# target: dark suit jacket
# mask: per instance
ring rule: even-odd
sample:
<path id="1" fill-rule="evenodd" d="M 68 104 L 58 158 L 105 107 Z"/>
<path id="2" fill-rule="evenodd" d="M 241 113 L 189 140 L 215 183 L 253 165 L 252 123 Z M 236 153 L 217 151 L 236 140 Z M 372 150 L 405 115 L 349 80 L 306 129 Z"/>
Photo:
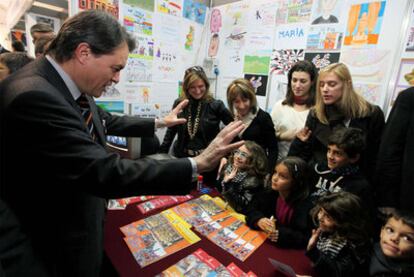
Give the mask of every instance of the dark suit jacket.
<path id="1" fill-rule="evenodd" d="M 107 152 L 105 145 L 105 128 L 108 134 L 124 136 L 141 136 L 154 134 L 154 121 L 132 117 L 119 117 L 113 116 L 97 107 L 93 99 L 89 99 L 98 136 L 97 143 L 93 140 L 88 132 L 79 108 L 60 76 L 47 59 L 43 58 L 32 63 L 0 84 L 1 110 L 1 196 L 13 210 L 21 222 L 23 229 L 32 240 L 34 251 L 43 259 L 51 276 L 98 276 L 103 253 L 103 229 L 106 198 L 112 198 L 143 194 L 171 194 L 188 193 L 191 183 L 192 168 L 189 159 L 181 159 L 157 161 L 149 159 L 135 160 L 122 159 L 116 154 Z"/>
<path id="2" fill-rule="evenodd" d="M 274 125 L 270 115 L 266 112 L 259 108 L 256 116 L 250 124 L 244 131 L 240 139 L 246 140 L 250 140 L 255 142 L 261 146 L 265 152 L 267 156 L 269 164 L 268 165 L 270 172 L 273 173 L 275 165 L 277 161 L 278 153 L 278 142 L 275 133 Z"/>
<path id="3" fill-rule="evenodd" d="M 379 206 L 390 206 L 408 210 L 414 212 L 414 203 L 413 199 L 414 191 L 414 172 L 413 168 L 414 160 L 414 86 L 400 93 L 395 102 L 391 112 L 387 120 L 378 154 L 378 163 L 375 186 L 377 199 Z"/>

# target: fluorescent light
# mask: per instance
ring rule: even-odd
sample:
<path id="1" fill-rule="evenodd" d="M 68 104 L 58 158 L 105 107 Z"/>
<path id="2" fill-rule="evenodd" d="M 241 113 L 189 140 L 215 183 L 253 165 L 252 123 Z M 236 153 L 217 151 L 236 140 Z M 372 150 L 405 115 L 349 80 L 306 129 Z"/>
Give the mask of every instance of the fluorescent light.
<path id="1" fill-rule="evenodd" d="M 34 1 L 33 6 L 41 8 L 43 8 L 55 11 L 61 13 L 68 13 L 68 10 L 64 8 L 60 7 L 45 3 L 44 2 Z"/>

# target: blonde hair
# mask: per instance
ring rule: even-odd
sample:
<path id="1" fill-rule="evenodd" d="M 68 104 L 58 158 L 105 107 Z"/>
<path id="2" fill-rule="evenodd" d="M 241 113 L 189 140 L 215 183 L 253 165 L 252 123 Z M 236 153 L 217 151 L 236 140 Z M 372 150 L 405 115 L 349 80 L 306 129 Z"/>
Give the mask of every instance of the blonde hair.
<path id="1" fill-rule="evenodd" d="M 209 91 L 210 85 L 208 79 L 203 71 L 198 71 L 192 70 L 188 72 L 186 72 L 183 83 L 183 92 L 181 96 L 182 99 L 191 99 L 191 97 L 189 93 L 189 89 L 190 85 L 196 81 L 201 80 L 203 81 L 206 87 L 206 91 L 201 100 L 208 100 L 208 101 L 213 99 L 213 97 Z"/>
<path id="2" fill-rule="evenodd" d="M 227 89 L 227 102 L 231 113 L 234 117 L 234 110 L 233 103 L 238 96 L 242 97 L 241 98 L 250 100 L 251 110 L 254 114 L 257 110 L 257 101 L 255 92 L 254 88 L 251 83 L 247 80 L 243 78 L 239 78 L 231 82 Z"/>
<path id="3" fill-rule="evenodd" d="M 349 119 L 365 117 L 372 113 L 374 107 L 353 89 L 352 78 L 349 70 L 345 64 L 341 63 L 334 63 L 324 68 L 319 72 L 319 76 L 317 82 L 317 86 L 316 101 L 314 109 L 317 117 L 319 121 L 325 124 L 328 124 L 328 120 L 325 111 L 325 105 L 323 101 L 320 85 L 321 80 L 329 73 L 333 73 L 343 82 L 342 95 L 340 99 L 335 104 L 348 120 Z"/>

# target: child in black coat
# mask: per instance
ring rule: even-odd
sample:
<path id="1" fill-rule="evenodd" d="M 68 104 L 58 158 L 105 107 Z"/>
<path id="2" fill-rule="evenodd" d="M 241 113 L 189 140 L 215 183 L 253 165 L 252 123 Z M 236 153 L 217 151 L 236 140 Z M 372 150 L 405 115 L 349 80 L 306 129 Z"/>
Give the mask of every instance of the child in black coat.
<path id="1" fill-rule="evenodd" d="M 254 229 L 259 229 L 268 233 L 271 241 L 275 242 L 279 247 L 304 248 L 310 236 L 312 227 L 312 223 L 309 212 L 312 207 L 312 203 L 309 197 L 309 187 L 308 183 L 310 170 L 308 165 L 302 159 L 295 157 L 286 157 L 280 161 L 276 166 L 271 181 L 271 187 L 265 191 L 256 195 L 253 199 L 246 213 L 246 220 L 248 225 Z"/>
<path id="2" fill-rule="evenodd" d="M 374 249 L 370 264 L 369 272 L 371 277 L 410 277 L 414 276 L 414 216 L 413 212 L 393 210 L 389 216 L 385 225 L 382 227 L 380 235 L 380 242 L 374 245 Z"/>
<path id="3" fill-rule="evenodd" d="M 370 242 L 367 225 L 367 215 L 362 208 L 359 197 L 347 192 L 340 192 L 329 194 L 320 198 L 311 212 L 314 220 L 319 226 L 317 229 L 313 230 L 312 235 L 308 243 L 306 255 L 309 257 L 319 276 L 326 277 L 368 276 L 368 265 L 370 253 Z"/>
<path id="4" fill-rule="evenodd" d="M 315 187 L 315 191 L 312 194 L 312 198 L 316 200 L 321 196 L 325 195 L 330 192 L 346 191 L 357 195 L 361 200 L 364 207 L 369 210 L 370 215 L 374 215 L 374 209 L 373 192 L 369 183 L 365 177 L 360 172 L 358 162 L 361 154 L 364 150 L 366 145 L 365 136 L 362 130 L 355 128 L 350 128 L 338 127 L 328 139 L 327 164 L 316 164 L 314 168 L 318 180 Z"/>

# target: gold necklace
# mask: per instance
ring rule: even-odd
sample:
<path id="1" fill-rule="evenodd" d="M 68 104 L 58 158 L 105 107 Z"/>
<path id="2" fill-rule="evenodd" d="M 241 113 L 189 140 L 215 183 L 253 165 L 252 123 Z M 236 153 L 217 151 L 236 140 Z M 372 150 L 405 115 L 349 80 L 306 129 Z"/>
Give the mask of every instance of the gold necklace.
<path id="1" fill-rule="evenodd" d="M 190 140 L 193 140 L 198 129 L 200 119 L 201 109 L 201 101 L 199 101 L 198 104 L 196 113 L 196 117 L 194 121 L 194 127 L 192 120 L 191 104 L 190 102 L 189 109 L 189 114 L 188 118 L 187 127 L 188 133 L 190 137 Z"/>

